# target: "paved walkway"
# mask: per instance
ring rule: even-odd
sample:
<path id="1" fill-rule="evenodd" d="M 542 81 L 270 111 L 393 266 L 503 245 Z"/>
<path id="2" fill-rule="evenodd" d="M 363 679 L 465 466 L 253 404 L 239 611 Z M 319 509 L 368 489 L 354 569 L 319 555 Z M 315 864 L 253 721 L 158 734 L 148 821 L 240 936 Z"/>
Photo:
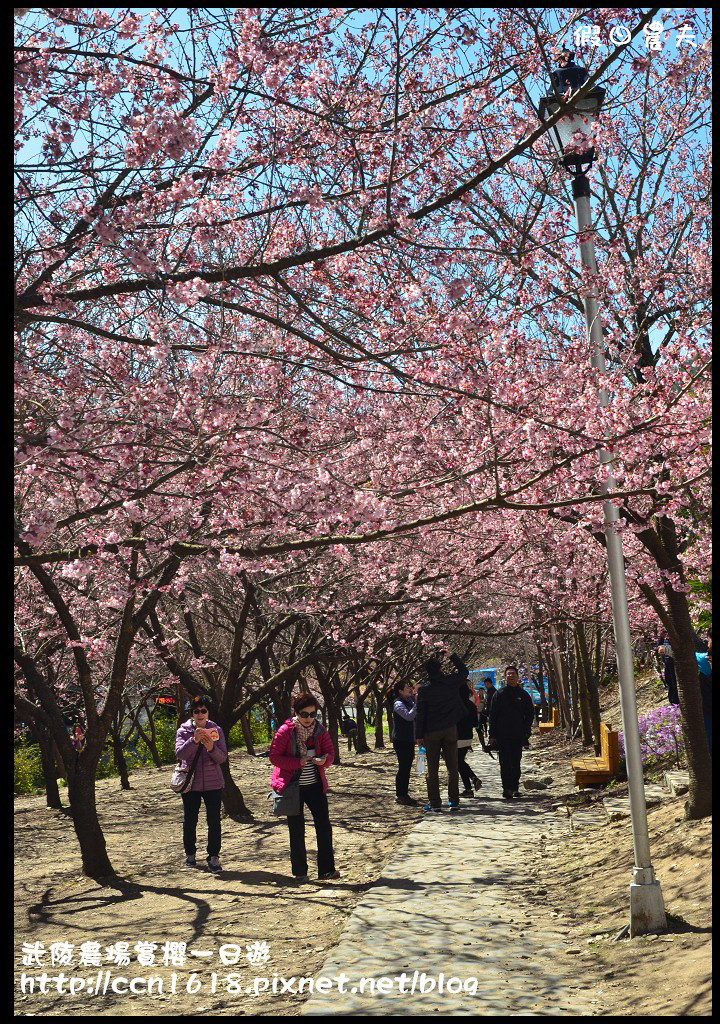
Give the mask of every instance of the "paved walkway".
<path id="1" fill-rule="evenodd" d="M 512 804 L 501 800 L 498 763 L 479 753 L 470 756 L 476 772 L 482 773 L 483 787 L 478 798 L 463 801 L 461 811 L 424 816 L 352 914 L 337 945 L 317 976 L 332 978 L 346 975 L 344 995 L 339 993 L 336 982 L 326 996 L 314 993 L 302 1007 L 304 1016 L 402 1016 L 442 1014 L 476 1016 L 594 1016 L 597 1006 L 583 991 L 581 957 L 567 954 L 567 936 L 561 929 L 534 926 L 532 907 L 517 890 L 535 886 L 530 869 L 540 847 L 541 837 L 569 829 L 567 817 L 537 806 L 531 794 Z M 365 979 L 386 979 L 374 993 Z M 532 770 L 532 754 L 525 754 L 522 768 Z M 446 990 L 437 991 L 441 977 Z"/>

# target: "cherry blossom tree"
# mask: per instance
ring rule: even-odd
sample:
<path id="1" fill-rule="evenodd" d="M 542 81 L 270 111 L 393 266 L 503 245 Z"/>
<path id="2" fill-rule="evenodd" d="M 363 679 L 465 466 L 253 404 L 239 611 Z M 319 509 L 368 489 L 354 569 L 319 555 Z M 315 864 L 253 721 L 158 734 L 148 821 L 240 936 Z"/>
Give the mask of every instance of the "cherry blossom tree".
<path id="1" fill-rule="evenodd" d="M 435 631 L 515 629 L 531 607 L 513 602 L 504 585 L 510 576 L 531 575 L 531 598 L 562 604 L 569 570 L 581 588 L 599 567 L 600 446 L 613 449 L 631 576 L 675 629 L 689 747 L 697 744 L 698 700 L 687 653 L 687 603 L 679 557 L 704 574 L 707 455 L 707 260 L 695 243 L 707 226 L 709 180 L 702 158 L 687 143 L 701 132 L 709 93 L 707 48 L 642 55 L 643 30 L 659 9 L 498 9 L 491 24 L 479 9 L 207 9 L 159 10 L 32 9 L 17 29 L 17 483 L 18 663 L 27 685 L 18 702 L 67 742 L 56 690 L 41 654 L 47 628 L 73 663 L 66 682 L 82 692 L 89 738 L 70 791 L 86 871 L 109 871 L 94 808 L 94 767 L 123 696 L 136 646 L 199 617 L 210 578 L 234 581 L 298 574 L 266 611 L 321 624 L 322 641 L 372 657 L 389 642 L 430 643 Z M 615 78 L 619 98 L 603 117 L 601 181 L 613 198 L 597 222 L 613 406 L 598 408 L 598 374 L 589 364 L 571 219 L 533 103 L 568 32 L 588 18 L 604 29 L 627 25 L 633 43 L 607 46 L 592 64 L 589 84 Z M 663 128 L 652 138 L 645 95 L 663 106 Z M 264 684 L 228 702 L 228 715 L 244 714 Z M 694 814 L 705 763 L 701 749 L 692 770 Z M 259 671 L 266 685 L 291 666 L 270 660 Z M 553 557 L 534 560 L 534 541 L 549 539 Z"/>

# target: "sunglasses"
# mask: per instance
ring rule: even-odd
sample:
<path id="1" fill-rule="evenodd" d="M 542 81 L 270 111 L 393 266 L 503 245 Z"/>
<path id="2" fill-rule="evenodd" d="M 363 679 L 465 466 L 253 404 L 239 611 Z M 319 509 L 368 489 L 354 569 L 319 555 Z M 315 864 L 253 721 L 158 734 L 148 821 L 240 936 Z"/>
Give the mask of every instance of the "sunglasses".
<path id="1" fill-rule="evenodd" d="M 192 710 L 193 715 L 194 714 L 206 714 L 208 713 L 208 709 L 204 707 L 197 707 Z"/>
<path id="2" fill-rule="evenodd" d="M 298 717 L 307 718 L 317 718 L 317 711 L 308 712 L 300 711 L 298 713 Z"/>

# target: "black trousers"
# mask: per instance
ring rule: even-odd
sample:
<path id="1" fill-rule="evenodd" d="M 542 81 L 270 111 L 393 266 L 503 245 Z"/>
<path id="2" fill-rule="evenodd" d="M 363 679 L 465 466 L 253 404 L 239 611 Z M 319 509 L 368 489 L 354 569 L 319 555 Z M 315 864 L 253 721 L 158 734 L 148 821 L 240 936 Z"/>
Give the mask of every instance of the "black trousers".
<path id="1" fill-rule="evenodd" d="M 299 876 L 308 874 L 308 865 L 305 841 L 305 832 L 304 805 L 309 808 L 314 821 L 317 843 L 317 863 L 319 875 L 335 871 L 334 856 L 332 841 L 332 830 L 330 822 L 327 796 L 323 792 L 322 783 L 319 781 L 310 786 L 300 786 L 301 807 L 299 815 L 287 815 L 289 831 L 292 875 Z"/>
<path id="2" fill-rule="evenodd" d="M 500 766 L 501 780 L 503 791 L 514 792 L 518 790 L 521 771 L 521 761 L 523 746 L 523 739 L 518 740 L 506 740 L 498 743 L 498 754 Z"/>
<path id="3" fill-rule="evenodd" d="M 463 748 L 458 748 L 458 771 L 463 782 L 465 790 L 473 789 L 472 782 L 478 778 L 473 770 L 466 762 L 467 753 L 473 748 L 465 747 Z"/>
<path id="4" fill-rule="evenodd" d="M 398 761 L 398 768 L 395 781 L 396 797 L 409 797 L 409 783 L 412 766 L 414 762 L 415 752 L 415 744 L 411 742 L 394 741 L 393 745 Z"/>
<path id="5" fill-rule="evenodd" d="M 196 832 L 201 800 L 205 803 L 208 834 L 207 850 L 208 856 L 219 856 L 221 845 L 221 807 L 222 789 L 208 791 L 192 791 L 181 793 L 184 807 L 183 828 L 183 840 L 186 856 L 194 856 L 196 852 Z"/>

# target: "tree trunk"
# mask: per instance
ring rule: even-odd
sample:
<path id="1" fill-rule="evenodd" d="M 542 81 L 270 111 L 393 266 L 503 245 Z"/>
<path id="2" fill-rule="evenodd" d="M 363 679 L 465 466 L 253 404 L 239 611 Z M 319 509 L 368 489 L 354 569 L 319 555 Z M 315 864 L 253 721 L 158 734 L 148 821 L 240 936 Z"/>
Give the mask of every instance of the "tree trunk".
<path id="1" fill-rule="evenodd" d="M 339 719 L 339 713 L 335 695 L 328 676 L 320 665 L 316 665 L 314 671 L 324 702 L 324 708 L 327 719 L 326 727 L 335 751 L 334 764 L 341 765 L 341 755 Z"/>
<path id="2" fill-rule="evenodd" d="M 553 683 L 563 727 L 570 733 L 572 729 L 570 710 L 568 703 L 568 680 L 564 675 L 565 667 L 560 653 L 559 644 L 555 627 L 551 625 L 550 629 L 551 641 L 551 658 L 547 659 L 548 667 L 548 674 Z"/>
<path id="3" fill-rule="evenodd" d="M 370 750 L 366 736 L 366 721 L 363 698 L 361 698 L 359 686 L 355 686 L 354 691 L 355 696 L 356 716 L 357 727 L 356 738 L 356 749 L 357 753 L 368 753 Z"/>
<path id="4" fill-rule="evenodd" d="M 253 815 L 246 805 L 241 791 L 234 781 L 230 772 L 228 759 L 221 765 L 225 784 L 222 797 L 222 802 L 228 817 L 236 821 L 245 821 L 253 819 Z"/>
<path id="5" fill-rule="evenodd" d="M 710 815 L 712 810 L 712 763 L 705 731 L 697 662 L 695 656 L 695 637 L 686 593 L 673 589 L 673 582 L 671 576 L 663 585 L 667 604 L 665 609 L 649 587 L 641 584 L 641 590 L 658 614 L 668 632 L 673 653 L 689 770 L 689 799 L 685 806 L 686 818 L 695 819 Z M 684 569 L 680 557 L 680 546 L 674 521 L 668 517 L 658 517 L 656 529 L 640 531 L 638 537 L 653 556 L 659 568 L 678 577 L 681 587 L 685 585 Z"/>
<path id="6" fill-rule="evenodd" d="M 712 761 L 708 747 L 703 715 L 697 661 L 695 655 L 695 638 L 686 595 L 673 590 L 668 586 L 666 592 L 669 608 L 676 634 L 672 644 L 679 700 L 681 709 L 690 780 L 689 789 L 689 798 L 685 805 L 685 818 L 698 819 L 712 814 Z"/>
<path id="7" fill-rule="evenodd" d="M 602 628 L 599 623 L 596 627 L 594 640 L 593 655 L 592 659 L 593 663 L 593 672 L 599 685 L 602 679 L 604 668 L 601 662 L 603 654 L 602 647 Z"/>
<path id="8" fill-rule="evenodd" d="M 55 753 L 55 745 L 50 735 L 39 725 L 35 723 L 34 728 L 37 736 L 40 749 L 42 770 L 45 788 L 47 806 L 56 809 L 63 809 L 58 786 Z"/>
<path id="9" fill-rule="evenodd" d="M 580 655 L 579 648 L 578 630 L 582 628 L 579 623 L 575 628 L 575 639 L 577 651 L 575 661 L 576 671 L 578 682 L 578 696 L 581 727 L 582 742 L 585 747 L 593 745 L 593 735 L 589 703 L 589 696 L 585 666 Z M 596 748 L 595 753 L 599 755 L 600 751 Z"/>
<path id="10" fill-rule="evenodd" d="M 383 718 L 383 706 L 379 694 L 376 694 L 375 705 L 375 740 L 374 745 L 375 749 L 384 749 Z"/>
<path id="11" fill-rule="evenodd" d="M 394 716 L 394 710 L 393 706 L 394 702 L 394 694 L 391 689 L 386 696 L 385 705 L 385 711 L 387 718 L 391 745 L 394 739 L 394 731 L 395 727 Z"/>
<path id="12" fill-rule="evenodd" d="M 580 721 L 579 691 L 577 674 L 574 662 L 574 657 L 572 649 L 569 649 L 567 656 L 561 653 L 560 658 L 567 678 L 569 682 L 569 687 L 571 698 L 571 725 L 573 736 Z"/>
<path id="13" fill-rule="evenodd" d="M 584 625 L 579 623 L 575 630 L 578 644 L 578 659 L 585 677 L 591 724 L 596 756 L 600 756 L 601 750 L 601 739 L 600 734 L 601 716 L 599 700 L 598 680 L 593 669 L 592 662 L 588 649 Z"/>
<path id="14" fill-rule="evenodd" d="M 250 723 L 247 714 L 242 714 L 240 717 L 240 723 L 247 752 L 252 755 L 255 755 L 255 750 Z"/>
<path id="15" fill-rule="evenodd" d="M 122 742 L 120 738 L 119 731 L 113 726 L 111 730 L 111 738 L 114 763 L 120 777 L 121 787 L 124 791 L 131 788 L 129 779 L 127 763 L 124 754 Z"/>
<path id="16" fill-rule="evenodd" d="M 551 714 L 550 712 L 543 679 L 543 662 L 541 646 L 537 642 L 538 674 L 537 672 L 538 686 L 541 701 L 540 708 L 540 716 L 542 721 L 546 722 L 550 720 Z"/>
<path id="17" fill-rule="evenodd" d="M 96 879 L 114 876 L 115 872 L 107 854 L 106 843 L 98 818 L 96 804 L 95 779 L 98 757 L 85 761 L 84 752 L 79 755 L 74 767 L 69 770 L 68 793 L 74 826 L 80 847 L 84 874 Z"/>
<path id="18" fill-rule="evenodd" d="M 148 712 L 148 721 L 152 734 L 148 736 L 137 719 L 135 721 L 136 727 L 141 738 L 145 744 L 151 755 L 154 765 L 158 769 L 162 767 L 162 762 L 157 748 L 156 737 L 156 731 L 154 726 L 153 715 Z"/>

